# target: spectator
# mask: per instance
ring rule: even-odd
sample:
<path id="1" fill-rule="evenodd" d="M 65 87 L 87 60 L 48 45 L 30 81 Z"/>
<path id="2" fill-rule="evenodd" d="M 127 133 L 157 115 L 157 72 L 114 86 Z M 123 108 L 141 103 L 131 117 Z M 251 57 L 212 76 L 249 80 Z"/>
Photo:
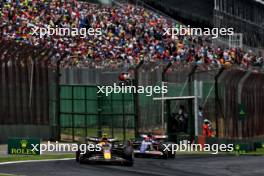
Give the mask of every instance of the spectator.
<path id="1" fill-rule="evenodd" d="M 251 65 L 258 66 L 263 66 L 263 57 L 255 55 L 252 51 L 246 52 L 234 49 L 224 49 L 220 48 L 214 49 L 210 45 L 204 43 L 202 37 L 188 36 L 178 36 L 174 39 L 167 35 L 163 36 L 164 31 L 163 28 L 170 28 L 177 25 L 176 23 L 144 8 L 131 5 L 107 7 L 98 7 L 85 2 L 79 2 L 75 0 L 61 1 L 63 0 L 50 0 L 46 1 L 34 0 L 2 0 L 0 3 L 0 38 L 7 40 L 12 40 L 25 43 L 36 46 L 41 46 L 57 50 L 58 54 L 63 52 L 67 55 L 63 60 L 62 67 L 89 67 L 104 68 L 129 67 L 134 66 L 141 60 L 148 62 L 155 62 L 165 64 L 171 61 L 178 63 L 205 64 L 218 67 L 221 65 L 231 65 L 235 64 L 247 67 Z M 78 28 L 101 28 L 102 32 L 102 36 L 89 36 L 82 38 L 79 36 L 62 36 L 54 35 L 41 38 L 32 34 L 32 27 L 43 27 L 47 28 L 49 26 L 53 27 Z M 51 65 L 55 65 L 56 59 L 52 59 Z"/>
<path id="2" fill-rule="evenodd" d="M 211 122 L 207 119 L 204 120 L 203 129 L 203 135 L 206 137 L 212 137 L 213 133 L 212 126 Z"/>

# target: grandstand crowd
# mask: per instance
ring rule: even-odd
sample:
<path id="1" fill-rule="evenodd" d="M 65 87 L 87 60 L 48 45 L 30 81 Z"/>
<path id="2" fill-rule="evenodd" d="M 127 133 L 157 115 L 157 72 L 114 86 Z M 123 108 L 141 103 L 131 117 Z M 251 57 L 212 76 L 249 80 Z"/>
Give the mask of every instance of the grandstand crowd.
<path id="1" fill-rule="evenodd" d="M 164 35 L 164 28 L 171 28 L 177 25 L 175 22 L 160 15 L 140 7 L 132 5 L 118 6 L 98 6 L 84 2 L 79 2 L 75 0 L 0 0 L 0 38 L 6 40 L 13 40 L 36 46 L 55 49 L 57 53 L 52 59 L 50 65 L 54 65 L 62 52 L 67 55 L 62 62 L 62 67 L 89 67 L 104 68 L 109 67 L 113 68 L 118 67 L 128 68 L 134 66 L 142 60 L 149 62 L 153 62 L 165 64 L 171 61 L 178 63 L 187 63 L 206 64 L 218 67 L 224 64 L 229 65 L 240 65 L 244 67 L 255 66 L 263 66 L 264 62 L 263 53 L 254 53 L 251 51 L 244 51 L 241 49 L 227 49 L 213 46 L 204 41 L 202 37 L 194 36 L 180 36 L 173 38 L 168 35 Z M 101 28 L 102 35 L 86 36 L 84 39 L 79 36 L 62 36 L 52 35 L 41 38 L 32 34 L 32 28 L 37 27 L 45 28 L 48 26 L 54 27 L 81 28 Z"/>

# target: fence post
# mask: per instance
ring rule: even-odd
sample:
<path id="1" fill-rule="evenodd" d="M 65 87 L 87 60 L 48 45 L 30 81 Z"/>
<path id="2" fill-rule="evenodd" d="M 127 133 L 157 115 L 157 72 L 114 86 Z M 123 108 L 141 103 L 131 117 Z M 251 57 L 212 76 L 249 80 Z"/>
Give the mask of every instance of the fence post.
<path id="1" fill-rule="evenodd" d="M 139 64 L 138 64 L 134 70 L 135 74 L 134 85 L 136 88 L 136 93 L 134 95 L 134 105 L 135 121 L 135 137 L 138 138 L 140 134 L 139 135 L 140 119 L 140 111 L 139 96 L 137 91 L 138 89 L 138 78 L 139 76 L 138 71 L 140 68 L 144 63 L 144 62 L 142 59 Z"/>
<path id="2" fill-rule="evenodd" d="M 2 88 L 3 90 L 2 86 L 3 87 L 2 83 L 3 85 L 2 81 L 3 83 L 2 78 L 3 78 L 2 71 L 3 66 L 2 65 L 2 59 L 0 59 L 0 100 L 1 98 L 0 105 L 0 109 L 4 109 L 3 104 L 4 104 L 3 99 L 4 99 L 3 95 L 3 91 Z M 0 119 L 0 124 L 3 124 L 4 120 L 3 121 L 4 116 L 2 111 L 0 111 L 0 117 L 3 117 L 1 118 Z M 1 55 L 3 54 L 0 47 L 0 53 Z"/>
<path id="3" fill-rule="evenodd" d="M 122 118 L 123 124 L 123 139 L 125 142 L 126 138 L 126 126 L 125 119 L 126 121 L 125 110 L 125 100 L 124 93 L 122 93 L 122 114 L 123 120 Z"/>
<path id="4" fill-rule="evenodd" d="M 64 55 L 57 61 L 56 66 L 56 84 L 55 82 L 56 86 L 56 112 L 57 128 L 57 140 L 60 141 L 61 139 L 61 131 L 60 114 L 60 75 L 61 77 L 60 70 L 60 64 L 62 60 L 64 57 Z"/>
<path id="5" fill-rule="evenodd" d="M 188 75 L 188 92 L 190 97 L 192 94 L 192 87 L 191 82 L 193 81 L 193 77 L 198 67 L 198 65 L 194 65 L 191 70 L 189 74 Z M 191 134 L 192 138 L 194 138 L 195 134 L 194 129 L 193 131 L 194 118 L 191 116 L 189 119 L 188 125 L 188 129 L 189 129 L 188 133 Z M 192 114 L 193 110 L 192 104 L 192 100 L 188 100 L 189 114 Z"/>
<path id="6" fill-rule="evenodd" d="M 3 83 L 4 85 L 3 80 L 3 66 L 4 62 L 3 62 L 2 58 L 1 58 L 0 59 L 0 100 L 1 98 L 0 105 L 0 109 L 4 109 L 4 100 L 5 102 L 3 88 L 4 87 Z M 6 50 L 6 48 L 2 41 L 0 41 L 0 51 L 1 57 L 2 57 L 3 57 L 2 55 L 4 55 L 4 53 Z M 3 124 L 4 123 L 4 119 L 5 117 L 3 111 L 0 111 L 0 117 L 3 117 L 1 118 L 0 119 L 0 124 Z"/>
<path id="7" fill-rule="evenodd" d="M 168 70 L 172 65 L 172 64 L 170 61 L 164 69 L 163 68 L 162 75 L 162 86 L 164 86 L 164 84 L 166 81 L 166 74 Z M 164 124 L 165 120 L 164 115 L 164 109 L 165 111 L 164 106 L 164 101 L 163 99 L 161 100 L 162 106 L 162 115 L 161 119 L 162 123 L 162 130 L 163 134 L 165 130 L 165 126 Z M 164 98 L 164 93 L 162 93 L 162 98 Z"/>
<path id="8" fill-rule="evenodd" d="M 220 107 L 221 112 L 222 111 L 221 104 L 219 100 L 218 87 L 218 79 L 221 75 L 225 69 L 224 67 L 221 67 L 219 71 L 215 77 L 215 115 L 216 131 L 216 137 L 219 137 L 219 127 L 218 129 L 219 124 L 218 121 L 219 123 L 218 118 L 218 108 L 217 103 Z"/>

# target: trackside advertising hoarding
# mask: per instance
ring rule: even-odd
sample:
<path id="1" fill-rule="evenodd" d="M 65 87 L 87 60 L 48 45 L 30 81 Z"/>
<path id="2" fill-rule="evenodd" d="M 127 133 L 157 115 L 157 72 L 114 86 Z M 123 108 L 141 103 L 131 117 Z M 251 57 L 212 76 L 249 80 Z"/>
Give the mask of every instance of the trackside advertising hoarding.
<path id="1" fill-rule="evenodd" d="M 9 138 L 8 141 L 8 154 L 11 155 L 40 155 L 40 150 L 33 150 L 33 146 L 40 146 L 40 139 L 36 138 Z"/>

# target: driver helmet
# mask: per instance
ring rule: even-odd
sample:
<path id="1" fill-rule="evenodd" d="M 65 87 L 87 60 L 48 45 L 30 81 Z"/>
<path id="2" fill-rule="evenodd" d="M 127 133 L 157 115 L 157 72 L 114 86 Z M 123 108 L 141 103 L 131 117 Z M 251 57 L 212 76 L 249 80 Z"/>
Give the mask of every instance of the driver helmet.
<path id="1" fill-rule="evenodd" d="M 102 134 L 101 142 L 107 142 L 108 141 L 107 134 Z"/>

